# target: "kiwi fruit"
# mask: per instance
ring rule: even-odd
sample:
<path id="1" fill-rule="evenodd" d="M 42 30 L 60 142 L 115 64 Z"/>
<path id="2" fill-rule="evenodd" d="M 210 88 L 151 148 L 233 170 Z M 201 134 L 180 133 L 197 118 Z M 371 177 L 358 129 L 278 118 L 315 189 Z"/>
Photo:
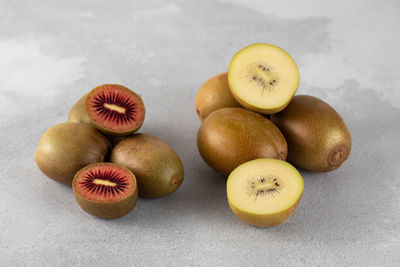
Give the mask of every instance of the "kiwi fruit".
<path id="1" fill-rule="evenodd" d="M 241 108 L 234 108 L 230 107 L 217 110 L 210 114 L 204 121 L 198 131 L 197 138 L 197 146 L 202 157 L 209 166 L 221 174 L 227 177 L 236 167 L 245 162 L 259 158 L 275 158 L 285 160 L 287 156 L 287 144 L 284 137 L 278 128 L 270 121 L 261 115 Z"/>
<path id="2" fill-rule="evenodd" d="M 228 73 L 228 81 L 229 87 L 235 99 L 244 107 L 250 110 L 265 114 L 272 114 L 280 111 L 286 107 L 295 93 L 299 83 L 299 73 L 296 64 L 289 54 L 279 47 L 269 44 L 264 44 L 260 43 L 247 46 L 235 54 L 230 63 Z"/>
<path id="3" fill-rule="evenodd" d="M 118 164 L 131 170 L 135 175 L 138 183 L 139 191 L 139 195 L 143 197 L 150 197 L 154 198 L 166 196 L 176 191 L 183 181 L 184 175 L 184 171 L 182 163 L 177 154 L 165 143 L 159 138 L 149 134 L 144 134 L 140 133 L 129 137 L 121 141 L 113 148 L 110 159 L 114 163 Z"/>
<path id="4" fill-rule="evenodd" d="M 260 227 L 265 227 L 274 226 L 282 223 L 288 219 L 293 213 L 298 205 L 304 188 L 303 180 L 299 172 L 290 164 L 284 161 L 275 159 L 255 159 L 239 166 L 229 175 L 226 186 L 228 202 L 231 209 L 237 217 L 248 224 Z"/>
<path id="5" fill-rule="evenodd" d="M 73 122 L 58 124 L 48 129 L 42 136 L 39 142 L 35 155 L 36 162 L 39 168 L 45 175 L 54 180 L 62 183 L 70 185 L 76 172 L 85 166 L 94 163 L 103 162 L 110 147 L 110 144 L 106 137 L 89 124 Z"/>
<path id="6" fill-rule="evenodd" d="M 112 163 L 97 163 L 84 167 L 75 174 L 72 184 L 73 191 L 76 199 L 81 208 L 91 215 L 106 219 L 113 219 L 121 217 L 127 214 L 135 207 L 138 196 L 138 189 L 135 175 L 127 169 Z"/>
<path id="7" fill-rule="evenodd" d="M 329 105 L 323 101 L 315 97 L 307 95 L 299 95 L 295 96 L 287 108 L 279 113 L 272 115 L 271 120 L 280 128 L 288 143 L 289 149 L 288 160 L 297 166 L 309 171 L 324 172 L 334 170 L 343 164 L 349 156 L 351 148 L 351 136 L 348 127 L 339 114 Z"/>
<path id="8" fill-rule="evenodd" d="M 132 133 L 131 135 L 121 136 L 114 136 L 106 135 L 111 144 L 112 148 L 113 147 L 118 143 L 123 140 L 133 135 Z"/>
<path id="9" fill-rule="evenodd" d="M 116 84 L 104 84 L 94 89 L 75 103 L 69 114 L 68 121 L 73 121 L 89 123 L 105 134 L 119 136 L 128 135 L 137 131 L 141 126 L 144 120 L 145 114 L 145 109 L 144 104 L 140 96 L 124 86 Z"/>
<path id="10" fill-rule="evenodd" d="M 85 110 L 85 100 L 87 96 L 87 94 L 86 94 L 77 101 L 73 106 L 69 113 L 68 118 L 68 122 L 77 122 L 90 123 L 90 120 L 86 111 Z"/>
<path id="11" fill-rule="evenodd" d="M 196 112 L 200 120 L 202 121 L 212 112 L 221 108 L 228 107 L 241 107 L 239 103 L 235 100 L 228 86 L 228 73 L 224 72 L 217 75 L 211 78 L 203 84 L 197 93 L 195 103 Z"/>

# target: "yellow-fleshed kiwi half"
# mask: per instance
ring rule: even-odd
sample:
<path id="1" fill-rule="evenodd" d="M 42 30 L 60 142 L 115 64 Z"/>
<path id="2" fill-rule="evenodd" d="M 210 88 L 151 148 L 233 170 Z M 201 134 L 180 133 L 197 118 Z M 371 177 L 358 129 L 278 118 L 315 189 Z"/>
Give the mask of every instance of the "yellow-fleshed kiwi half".
<path id="1" fill-rule="evenodd" d="M 199 90 L 196 96 L 195 104 L 196 112 L 200 120 L 202 121 L 211 113 L 216 110 L 227 107 L 241 107 L 239 103 L 235 100 L 228 86 L 228 73 L 224 72 L 217 75 L 211 78 L 205 82 Z"/>
<path id="2" fill-rule="evenodd" d="M 346 124 L 339 114 L 329 105 L 323 101 L 315 97 L 307 95 L 299 95 L 295 96 L 287 108 L 279 113 L 272 115 L 271 119 L 281 130 L 287 140 L 289 149 L 288 156 L 288 160 L 297 166 L 310 171 L 324 172 L 333 170 L 339 167 L 346 161 L 350 154 L 351 148 L 351 135 Z"/>
<path id="3" fill-rule="evenodd" d="M 241 108 L 224 108 L 215 111 L 208 116 L 204 121 L 198 131 L 197 138 L 197 146 L 202 157 L 210 167 L 226 177 L 238 166 L 243 163 L 258 158 L 275 158 L 285 160 L 287 156 L 287 144 L 280 130 L 270 121 L 261 115 L 257 113 Z"/>
<path id="4" fill-rule="evenodd" d="M 229 87 L 235 99 L 244 107 L 250 110 L 265 114 L 272 114 L 280 111 L 286 107 L 295 93 L 299 83 L 299 72 L 296 64 L 289 54 L 279 47 L 269 44 L 260 44 L 254 44 L 244 48 L 235 54 L 231 61 L 228 72 L 228 77 Z"/>
<path id="5" fill-rule="evenodd" d="M 106 137 L 89 124 L 73 122 L 58 124 L 50 128 L 43 134 L 41 138 L 35 154 L 35 159 L 39 168 L 45 175 L 54 180 L 66 184 L 70 185 L 76 172 L 85 166 L 94 163 L 103 162 L 111 146 Z"/>
<path id="6" fill-rule="evenodd" d="M 275 159 L 257 159 L 245 163 L 236 168 L 229 176 L 227 183 L 227 196 L 229 205 L 234 214 L 240 219 L 248 224 L 260 227 L 265 227 L 274 226 L 282 223 L 288 219 L 293 213 L 297 207 L 302 195 L 304 185 L 303 180 L 299 172 L 290 164 L 284 161 Z"/>
<path id="7" fill-rule="evenodd" d="M 138 196 L 138 188 L 135 176 L 132 172 L 125 168 L 111 163 L 96 163 L 85 167 L 78 171 L 75 175 L 72 184 L 74 194 L 77 201 L 83 210 L 94 216 L 106 219 L 113 219 L 121 217 L 127 214 L 135 207 Z"/>

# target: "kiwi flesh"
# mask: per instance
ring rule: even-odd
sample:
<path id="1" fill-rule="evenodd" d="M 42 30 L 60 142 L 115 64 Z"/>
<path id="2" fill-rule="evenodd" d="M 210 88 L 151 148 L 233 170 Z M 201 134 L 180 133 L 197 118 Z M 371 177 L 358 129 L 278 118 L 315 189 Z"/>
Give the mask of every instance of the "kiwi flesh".
<path id="1" fill-rule="evenodd" d="M 339 167 L 346 161 L 350 154 L 351 148 L 351 135 L 346 124 L 339 114 L 329 105 L 323 101 L 315 97 L 307 95 L 300 95 L 295 96 L 287 108 L 279 113 L 272 115 L 271 120 L 280 128 L 288 143 L 289 149 L 288 160 L 297 166 L 309 171 L 324 172 L 333 170 Z"/>
<path id="2" fill-rule="evenodd" d="M 142 134 L 135 134 L 121 141 L 113 148 L 110 159 L 114 163 L 118 164 L 129 169 L 135 174 L 138 184 L 140 196 L 155 198 L 166 196 L 176 191 L 183 181 L 184 175 L 184 171 L 182 163 L 178 156 L 167 144 L 157 137 L 149 134 Z"/>
<path id="3" fill-rule="evenodd" d="M 209 114 L 218 109 L 226 107 L 241 107 L 239 103 L 236 101 L 231 92 L 228 85 L 228 73 L 224 72 L 217 75 L 211 78 L 204 83 L 197 93 L 195 103 L 196 112 L 200 120 L 203 121 Z"/>
<path id="4" fill-rule="evenodd" d="M 272 114 L 280 111 L 286 107 L 295 93 L 299 83 L 299 73 L 296 64 L 289 54 L 279 47 L 269 44 L 260 44 L 254 44 L 244 48 L 235 54 L 230 63 L 228 74 L 228 79 L 229 87 L 235 99 L 244 107 L 250 110 L 265 114 Z"/>
<path id="5" fill-rule="evenodd" d="M 275 158 L 285 160 L 287 156 L 287 144 L 284 137 L 278 128 L 270 121 L 261 115 L 241 108 L 234 108 L 230 107 L 217 110 L 210 114 L 204 121 L 198 131 L 197 138 L 197 143 L 198 149 L 202 157 L 208 165 L 222 175 L 227 177 L 236 167 L 245 162 L 259 158 Z"/>
<path id="6" fill-rule="evenodd" d="M 298 205 L 304 188 L 303 180 L 299 172 L 290 164 L 284 161 L 275 159 L 257 159 L 245 163 L 237 167 L 229 176 L 227 182 L 227 196 L 229 205 L 234 214 L 240 219 L 248 224 L 260 227 L 265 227 L 274 226 L 282 223 L 288 219 L 293 213 Z"/>
<path id="7" fill-rule="evenodd" d="M 73 122 L 58 124 L 48 129 L 42 136 L 39 142 L 35 155 L 36 162 L 39 168 L 45 175 L 54 180 L 62 183 L 70 185 L 76 172 L 85 166 L 94 163 L 103 162 L 110 147 L 110 144 L 106 137 L 89 124 Z"/>
<path id="8" fill-rule="evenodd" d="M 145 108 L 141 97 L 131 90 L 121 85 L 115 84 L 104 84 L 95 88 L 75 103 L 69 114 L 68 121 L 89 123 L 105 134 L 115 136 L 122 136 L 131 134 L 137 131 L 141 126 L 144 120 L 145 114 Z"/>
<path id="9" fill-rule="evenodd" d="M 121 217 L 127 214 L 135 207 L 138 196 L 138 189 L 135 175 L 127 169 L 112 163 L 97 163 L 84 167 L 75 174 L 72 184 L 74 194 L 77 201 L 83 210 L 94 216 L 106 219 L 113 219 Z"/>

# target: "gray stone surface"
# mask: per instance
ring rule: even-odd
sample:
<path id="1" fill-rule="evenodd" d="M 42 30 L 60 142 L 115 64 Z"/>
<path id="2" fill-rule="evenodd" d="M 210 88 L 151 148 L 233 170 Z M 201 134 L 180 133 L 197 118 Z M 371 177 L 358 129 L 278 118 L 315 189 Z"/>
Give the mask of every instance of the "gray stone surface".
<path id="1" fill-rule="evenodd" d="M 2 164 L 0 171 L 0 266 L 112 266 L 117 265 L 172 266 L 400 266 L 400 154 L 398 150 L 400 143 L 400 53 L 400 5 L 398 1 L 266 1 L 258 0 L 238 1 L 157 1 L 0 1 L 0 156 Z M 241 48 L 255 42 L 274 43 L 286 49 L 298 63 L 301 75 L 299 94 L 312 94 L 322 98 L 336 108 L 348 124 L 353 138 L 352 154 L 347 163 L 338 170 L 328 173 L 314 173 L 302 172 L 305 183 L 304 197 L 292 218 L 282 225 L 265 230 L 245 225 L 232 214 L 226 201 L 225 180 L 212 171 L 201 159 L 195 144 L 196 132 L 200 124 L 194 111 L 195 92 L 209 77 L 226 70 L 232 55 Z M 157 135 L 173 147 L 183 160 L 186 173 L 184 183 L 176 193 L 166 198 L 152 200 L 140 199 L 134 211 L 121 219 L 109 221 L 95 218 L 83 212 L 75 201 L 71 188 L 46 179 L 34 163 L 34 153 L 41 135 L 51 125 L 65 121 L 70 108 L 78 98 L 92 88 L 103 83 L 121 83 L 141 93 L 147 108 L 147 116 L 141 131 Z"/>

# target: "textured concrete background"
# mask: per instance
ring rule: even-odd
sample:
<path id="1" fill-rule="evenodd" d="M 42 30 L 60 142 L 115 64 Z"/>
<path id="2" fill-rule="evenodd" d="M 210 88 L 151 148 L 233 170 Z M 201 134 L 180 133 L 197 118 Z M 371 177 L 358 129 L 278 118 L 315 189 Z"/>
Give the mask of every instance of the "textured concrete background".
<path id="1" fill-rule="evenodd" d="M 270 266 L 351 266 L 398 266 L 400 261 L 400 152 L 400 53 L 400 5 L 398 1 L 264 1 L 260 0 L 210 1 L 177 0 L 173 1 L 0 1 L 0 157 L 2 164 L 0 171 L 0 266 L 91 266 L 129 265 Z M 240 222 L 231 212 L 226 201 L 225 180 L 212 171 L 201 159 L 194 142 L 199 123 L 194 110 L 195 91 L 210 77 L 226 70 L 233 54 L 242 47 L 255 42 L 267 42 L 281 46 L 291 54 L 298 64 L 302 76 L 298 94 L 311 94 L 320 97 L 336 108 L 348 124 L 353 138 L 353 147 L 349 162 L 332 173 L 314 173 L 302 172 L 305 183 L 303 198 L 292 218 L 282 225 L 268 229 L 255 228 Z M 186 173 L 184 183 L 176 193 L 168 197 L 154 200 L 140 199 L 134 211 L 121 219 L 110 221 L 98 219 L 83 212 L 75 201 L 71 188 L 52 181 L 41 174 L 34 162 L 34 153 L 41 135 L 48 127 L 66 120 L 69 109 L 80 96 L 101 83 L 121 83 L 142 94 L 148 112 L 142 131 L 157 135 L 173 147 L 183 160 Z"/>

